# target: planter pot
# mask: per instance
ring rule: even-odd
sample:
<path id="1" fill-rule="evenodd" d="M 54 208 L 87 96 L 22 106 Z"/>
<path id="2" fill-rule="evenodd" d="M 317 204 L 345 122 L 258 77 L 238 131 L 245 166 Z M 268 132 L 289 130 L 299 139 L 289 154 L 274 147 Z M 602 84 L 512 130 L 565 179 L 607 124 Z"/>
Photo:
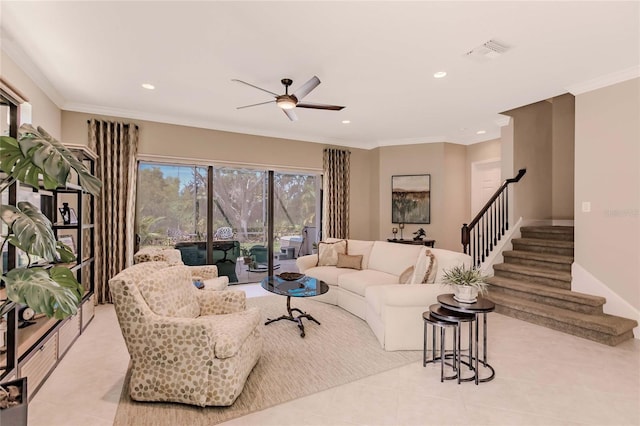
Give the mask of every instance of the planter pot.
<path id="1" fill-rule="evenodd" d="M 478 290 L 476 287 L 468 286 L 454 285 L 454 298 L 458 301 L 462 303 L 475 303 L 477 300 Z"/>
<path id="2" fill-rule="evenodd" d="M 0 409 L 0 424 L 4 425 L 21 426 L 27 426 L 28 405 L 27 388 L 27 377 L 3 383 L 0 384 L 5 390 L 8 385 L 17 386 L 21 391 L 20 400 L 20 404 L 4 409 Z"/>

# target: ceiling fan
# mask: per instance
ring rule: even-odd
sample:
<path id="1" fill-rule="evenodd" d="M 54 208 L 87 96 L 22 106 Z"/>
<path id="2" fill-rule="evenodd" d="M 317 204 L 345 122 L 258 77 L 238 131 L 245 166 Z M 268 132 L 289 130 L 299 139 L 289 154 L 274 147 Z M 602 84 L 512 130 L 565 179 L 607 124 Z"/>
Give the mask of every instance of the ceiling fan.
<path id="1" fill-rule="evenodd" d="M 305 108 L 338 111 L 346 107 L 341 106 L 303 102 L 299 102 L 321 83 L 318 77 L 314 76 L 299 88 L 292 94 L 288 94 L 288 88 L 292 85 L 293 81 L 287 78 L 282 79 L 281 82 L 285 87 L 285 93 L 280 95 L 241 80 L 236 79 L 232 79 L 232 81 L 238 82 L 268 93 L 274 96 L 274 100 L 238 107 L 236 109 L 242 109 L 272 103 L 276 103 L 283 111 L 292 122 L 298 119 L 293 109 L 296 108 Z"/>

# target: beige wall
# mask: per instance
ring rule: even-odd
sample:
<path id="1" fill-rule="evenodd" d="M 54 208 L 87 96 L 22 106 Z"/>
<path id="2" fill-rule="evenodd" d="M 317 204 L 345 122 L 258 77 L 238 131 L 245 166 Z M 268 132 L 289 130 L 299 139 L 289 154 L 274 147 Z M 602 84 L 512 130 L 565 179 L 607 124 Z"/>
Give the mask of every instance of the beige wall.
<path id="1" fill-rule="evenodd" d="M 139 154 L 176 158 L 189 159 L 198 164 L 229 164 L 290 170 L 322 172 L 323 144 L 284 139 L 264 137 L 138 120 L 122 120 L 138 124 L 140 131 Z M 351 192 L 350 206 L 351 212 L 350 234 L 352 238 L 365 239 L 372 238 L 369 225 L 371 214 L 370 206 L 371 181 L 369 170 L 371 152 L 366 150 L 351 148 L 351 186 L 358 189 Z M 89 114 L 65 111 L 62 115 L 62 129 L 65 143 L 87 144 L 87 120 L 97 116 Z M 113 117 L 100 117 L 113 120 Z"/>
<path id="2" fill-rule="evenodd" d="M 396 175 L 431 174 L 431 193 L 430 224 L 407 224 L 404 233 L 404 239 L 413 238 L 412 233 L 421 227 L 425 229 L 428 239 L 436 239 L 436 247 L 460 251 L 460 228 L 464 219 L 464 206 L 469 194 L 465 190 L 466 170 L 465 172 L 466 150 L 465 146 L 443 143 L 424 144 L 378 147 L 379 177 L 378 195 L 379 199 L 379 219 L 377 239 L 392 238 L 391 228 L 396 225 L 391 224 L 391 176 Z"/>
<path id="3" fill-rule="evenodd" d="M 32 106 L 32 123 L 36 126 L 40 126 L 55 138 L 61 140 L 61 110 L 49 98 L 15 63 L 4 51 L 0 51 L 0 55 L 1 63 L 0 67 L 2 78 L 16 90 L 26 97 L 28 101 Z"/>
<path id="4" fill-rule="evenodd" d="M 513 207 L 513 215 L 515 219 L 520 217 L 535 220 L 552 218 L 552 143 L 551 132 L 552 128 L 551 115 L 551 102 L 542 101 L 503 113 L 513 117 L 513 160 L 514 172 L 522 168 L 526 168 L 527 172 L 525 176 L 518 184 L 513 186 L 513 194 L 517 201 Z"/>
<path id="5" fill-rule="evenodd" d="M 575 102 L 576 123 L 575 143 L 575 261 L 635 308 L 640 310 L 640 79 L 635 79 L 576 96 Z M 582 212 L 582 202 L 591 202 L 591 213 Z"/>
<path id="6" fill-rule="evenodd" d="M 444 143 L 444 151 L 443 184 L 440 188 L 441 192 L 437 194 L 438 198 L 444 202 L 440 209 L 437 223 L 445 232 L 438 237 L 437 247 L 458 251 L 462 251 L 461 236 L 461 228 L 463 223 L 468 223 L 469 219 L 470 192 L 467 188 L 467 178 L 469 171 L 467 164 L 467 147 L 463 145 Z"/>
<path id="7" fill-rule="evenodd" d="M 575 114 L 575 98 L 570 93 L 553 98 L 552 107 L 552 219 L 557 220 L 574 220 L 574 188 Z"/>

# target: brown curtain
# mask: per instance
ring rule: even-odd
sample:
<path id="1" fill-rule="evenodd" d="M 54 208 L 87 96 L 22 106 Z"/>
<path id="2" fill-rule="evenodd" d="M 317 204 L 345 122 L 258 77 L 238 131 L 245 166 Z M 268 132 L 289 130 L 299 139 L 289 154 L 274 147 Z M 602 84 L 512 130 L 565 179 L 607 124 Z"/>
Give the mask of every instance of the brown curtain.
<path id="1" fill-rule="evenodd" d="M 138 129 L 136 125 L 116 122 L 112 122 L 93 119 L 89 121 L 89 147 L 97 153 L 96 175 L 103 183 L 102 194 L 96 198 L 95 237 L 95 292 L 98 304 L 111 302 L 108 284 L 109 279 L 132 263 L 135 233 L 134 227 L 136 178 L 137 172 L 136 161 L 138 142 Z"/>
<path id="2" fill-rule="evenodd" d="M 329 148 L 325 148 L 323 158 L 323 211 L 322 238 L 334 237 L 335 238 L 349 238 L 349 205 L 350 171 L 350 152 L 345 150 Z"/>

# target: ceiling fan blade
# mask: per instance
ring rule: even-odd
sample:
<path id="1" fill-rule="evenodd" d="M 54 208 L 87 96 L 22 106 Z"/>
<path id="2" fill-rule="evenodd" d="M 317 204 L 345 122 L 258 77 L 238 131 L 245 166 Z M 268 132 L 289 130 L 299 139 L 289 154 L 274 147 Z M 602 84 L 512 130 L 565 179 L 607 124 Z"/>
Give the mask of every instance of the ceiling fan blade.
<path id="1" fill-rule="evenodd" d="M 324 110 L 328 110 L 339 111 L 345 108 L 344 106 L 330 105 L 323 104 L 309 103 L 299 103 L 295 106 L 298 108 L 320 109 Z"/>
<path id="2" fill-rule="evenodd" d="M 275 103 L 277 101 L 273 100 L 270 100 L 272 101 L 268 101 L 254 104 L 237 107 L 236 109 L 242 109 L 257 106 L 271 103 Z"/>
<path id="3" fill-rule="evenodd" d="M 238 82 L 249 86 L 265 92 L 277 97 L 280 94 L 275 93 L 265 89 L 259 87 L 241 80 L 237 79 L 233 79 L 230 81 Z"/>
<path id="4" fill-rule="evenodd" d="M 307 95 L 318 86 L 321 82 L 317 76 L 314 76 L 297 90 L 294 95 L 299 101 Z"/>
<path id="5" fill-rule="evenodd" d="M 298 119 L 298 118 L 293 109 L 282 109 L 282 110 L 287 116 L 291 121 L 297 121 Z"/>

